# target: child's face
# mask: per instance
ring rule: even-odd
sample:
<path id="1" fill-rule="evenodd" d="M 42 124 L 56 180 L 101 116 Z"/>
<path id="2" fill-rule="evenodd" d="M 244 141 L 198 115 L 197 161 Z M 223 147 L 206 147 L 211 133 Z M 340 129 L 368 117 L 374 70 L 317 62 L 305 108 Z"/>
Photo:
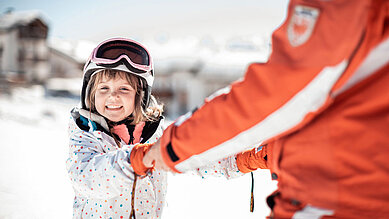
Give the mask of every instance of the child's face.
<path id="1" fill-rule="evenodd" d="M 121 77 L 117 77 L 112 79 L 103 78 L 103 80 L 97 85 L 97 89 L 95 95 L 95 105 L 97 112 L 109 120 L 114 122 L 118 122 L 128 117 L 134 111 L 134 107 L 136 91 L 130 85 L 127 80 Z"/>

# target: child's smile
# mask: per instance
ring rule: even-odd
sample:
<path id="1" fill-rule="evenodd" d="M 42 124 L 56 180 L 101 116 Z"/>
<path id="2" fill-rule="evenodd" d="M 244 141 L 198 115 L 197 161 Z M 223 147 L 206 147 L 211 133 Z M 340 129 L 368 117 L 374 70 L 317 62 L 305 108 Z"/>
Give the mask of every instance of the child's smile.
<path id="1" fill-rule="evenodd" d="M 122 108 L 122 106 L 114 105 L 107 105 L 106 108 L 108 110 L 118 110 Z"/>

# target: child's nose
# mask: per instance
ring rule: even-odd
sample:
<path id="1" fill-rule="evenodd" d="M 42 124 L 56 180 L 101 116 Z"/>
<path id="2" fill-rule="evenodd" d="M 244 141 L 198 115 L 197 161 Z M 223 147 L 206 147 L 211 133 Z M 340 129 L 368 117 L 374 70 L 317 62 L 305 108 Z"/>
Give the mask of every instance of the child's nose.
<path id="1" fill-rule="evenodd" d="M 110 93 L 110 97 L 117 98 L 118 96 L 118 92 L 117 91 L 113 91 Z"/>

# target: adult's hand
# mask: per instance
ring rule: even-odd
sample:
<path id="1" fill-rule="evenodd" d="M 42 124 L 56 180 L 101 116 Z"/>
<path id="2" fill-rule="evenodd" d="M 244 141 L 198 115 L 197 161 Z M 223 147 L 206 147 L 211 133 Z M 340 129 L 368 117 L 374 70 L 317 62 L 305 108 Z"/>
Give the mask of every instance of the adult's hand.
<path id="1" fill-rule="evenodd" d="M 160 145 L 160 141 L 158 140 L 150 149 L 145 155 L 143 158 L 143 162 L 145 166 L 154 166 L 155 169 L 158 170 L 170 171 L 169 167 L 164 163 L 161 153 Z"/>

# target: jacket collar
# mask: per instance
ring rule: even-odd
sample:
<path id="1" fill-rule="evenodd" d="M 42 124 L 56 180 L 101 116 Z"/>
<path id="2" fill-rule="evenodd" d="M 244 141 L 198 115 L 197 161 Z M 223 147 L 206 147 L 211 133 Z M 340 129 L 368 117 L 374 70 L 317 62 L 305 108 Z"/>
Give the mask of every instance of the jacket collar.
<path id="1" fill-rule="evenodd" d="M 109 127 L 105 118 L 101 116 L 91 112 L 84 109 L 78 109 L 79 114 L 84 117 L 92 121 L 97 123 L 102 126 L 105 130 L 105 131 L 109 132 Z"/>
<path id="2" fill-rule="evenodd" d="M 101 116 L 84 109 L 81 109 L 77 107 L 75 107 L 72 111 L 71 113 L 73 117 L 76 121 L 77 125 L 82 129 L 87 131 L 91 129 L 91 128 L 97 130 L 102 131 L 108 134 L 109 135 L 113 135 L 110 131 L 109 126 L 105 118 Z M 154 135 L 154 134 L 163 124 L 164 117 L 160 115 L 160 118 L 156 121 L 146 121 L 142 131 L 141 138 L 141 143 L 144 143 Z M 81 121 L 80 117 L 84 118 L 85 122 Z"/>

